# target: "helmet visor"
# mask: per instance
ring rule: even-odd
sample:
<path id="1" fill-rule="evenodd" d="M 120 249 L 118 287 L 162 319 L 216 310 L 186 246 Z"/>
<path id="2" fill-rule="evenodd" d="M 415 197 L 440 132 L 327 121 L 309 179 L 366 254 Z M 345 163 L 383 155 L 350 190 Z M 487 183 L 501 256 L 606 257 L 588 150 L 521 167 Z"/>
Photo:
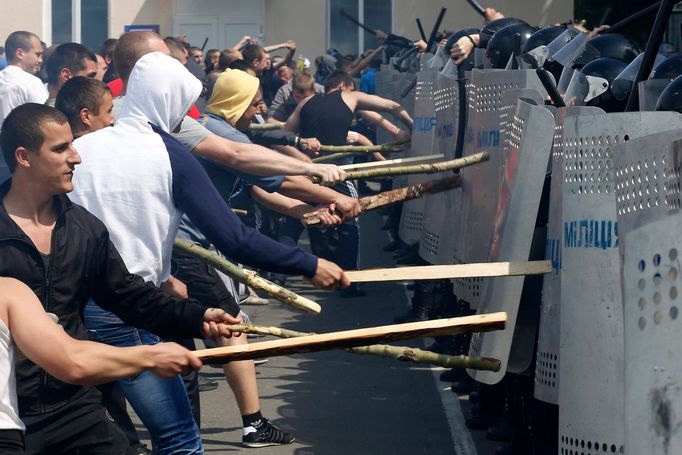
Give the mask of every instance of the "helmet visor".
<path id="1" fill-rule="evenodd" d="M 543 45 L 535 48 L 526 53 L 519 55 L 517 58 L 518 65 L 520 69 L 536 69 L 542 67 L 549 56 L 548 47 Z"/>
<path id="2" fill-rule="evenodd" d="M 546 46 L 548 55 L 551 56 L 558 52 L 562 48 L 577 35 L 580 33 L 574 29 L 568 29 L 563 32 Z"/>
<path id="3" fill-rule="evenodd" d="M 586 75 L 576 70 L 572 77 L 565 95 L 563 99 L 567 106 L 582 106 L 606 92 L 610 86 L 606 79 L 599 77 Z"/>
<path id="4" fill-rule="evenodd" d="M 640 68 L 644 57 L 644 53 L 641 53 L 612 81 L 612 92 L 615 98 L 622 101 L 628 97 L 632 89 L 633 83 Z M 653 68 L 666 59 L 663 55 L 657 54 Z M 645 75 L 645 79 L 648 78 L 649 75 Z"/>
<path id="5" fill-rule="evenodd" d="M 550 58 L 565 67 L 572 67 L 575 61 L 585 50 L 588 40 L 588 33 L 582 33 L 575 36 L 573 39 L 553 53 Z"/>
<path id="6" fill-rule="evenodd" d="M 639 111 L 655 111 L 657 102 L 664 89 L 670 84 L 670 81 L 666 79 L 654 79 L 642 81 L 638 85 Z"/>

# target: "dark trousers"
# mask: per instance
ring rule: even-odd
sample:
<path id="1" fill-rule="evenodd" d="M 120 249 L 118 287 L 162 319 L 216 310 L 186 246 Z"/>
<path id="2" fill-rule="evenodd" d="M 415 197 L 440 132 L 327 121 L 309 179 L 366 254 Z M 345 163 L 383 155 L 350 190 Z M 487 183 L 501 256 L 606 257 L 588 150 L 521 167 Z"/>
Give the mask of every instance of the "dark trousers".
<path id="1" fill-rule="evenodd" d="M 172 275 L 187 285 L 189 297 L 197 300 L 206 307 L 217 307 L 221 308 L 232 316 L 238 315 L 240 310 L 238 305 L 214 269 L 192 255 L 184 253 L 174 248 L 172 256 Z M 200 400 L 198 386 L 198 372 L 192 372 L 182 377 L 189 398 L 192 411 L 196 423 L 200 428 Z M 186 339 L 175 339 L 174 341 L 191 350 L 195 349 L 194 340 Z"/>
<path id="2" fill-rule="evenodd" d="M 24 438 L 22 430 L 0 430 L 0 454 L 24 454 Z"/>
<path id="3" fill-rule="evenodd" d="M 26 455 L 129 455 L 131 451 L 127 440 L 115 423 L 106 416 L 105 410 L 101 405 L 97 406 L 86 405 L 79 408 L 78 400 L 52 412 L 38 416 L 27 416 L 22 418 L 26 424 L 27 430 L 25 437 L 26 447 L 25 451 Z"/>

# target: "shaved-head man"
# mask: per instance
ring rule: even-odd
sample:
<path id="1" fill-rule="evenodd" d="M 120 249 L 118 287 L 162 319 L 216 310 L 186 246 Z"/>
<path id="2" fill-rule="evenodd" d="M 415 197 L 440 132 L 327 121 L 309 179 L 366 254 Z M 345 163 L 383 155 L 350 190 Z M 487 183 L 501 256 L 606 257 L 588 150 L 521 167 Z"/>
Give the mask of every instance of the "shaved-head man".
<path id="1" fill-rule="evenodd" d="M 35 74 L 39 71 L 43 62 L 43 50 L 39 37 L 28 31 L 17 31 L 10 34 L 5 43 L 5 49 L 8 66 L 0 74 L 0 127 L 6 117 L 15 107 L 29 102 L 44 103 L 48 97 L 48 92 L 40 80 Z"/>

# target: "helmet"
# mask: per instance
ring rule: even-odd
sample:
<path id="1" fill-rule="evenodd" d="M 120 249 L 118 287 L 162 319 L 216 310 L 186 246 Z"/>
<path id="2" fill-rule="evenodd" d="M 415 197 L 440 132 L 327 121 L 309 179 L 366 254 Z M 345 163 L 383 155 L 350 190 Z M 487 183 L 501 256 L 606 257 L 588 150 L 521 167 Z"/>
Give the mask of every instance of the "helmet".
<path id="1" fill-rule="evenodd" d="M 519 67 L 536 68 L 543 67 L 551 72 L 557 81 L 559 78 L 562 67 L 555 62 L 547 62 L 549 56 L 548 45 L 567 30 L 565 26 L 549 26 L 541 29 L 534 33 L 526 42 L 521 50 L 521 54 L 519 57 Z"/>
<path id="2" fill-rule="evenodd" d="M 678 53 L 672 55 L 655 66 L 649 77 L 650 80 L 657 79 L 665 79 L 669 81 L 672 81 L 682 74 L 682 53 Z"/>
<path id="3" fill-rule="evenodd" d="M 633 87 L 634 81 L 643 61 L 644 53 L 641 53 L 614 79 L 611 85 L 611 91 L 616 98 L 621 101 L 628 98 Z M 657 65 L 665 61 L 665 57 L 657 53 L 654 65 Z"/>
<path id="4" fill-rule="evenodd" d="M 528 39 L 537 30 L 526 23 L 519 23 L 506 26 L 495 33 L 488 43 L 485 54 L 485 67 L 495 69 L 504 69 L 512 55 L 518 55 Z M 516 34 L 521 38 L 518 42 L 518 46 L 515 50 L 516 40 Z"/>
<path id="5" fill-rule="evenodd" d="M 658 99 L 656 106 L 656 111 L 674 111 L 682 113 L 682 76 L 678 76 L 665 88 Z"/>
<path id="6" fill-rule="evenodd" d="M 627 67 L 626 63 L 620 60 L 612 58 L 599 58 L 584 66 L 580 71 L 576 71 L 573 75 L 566 93 L 564 99 L 567 105 L 582 105 L 599 107 L 607 112 L 614 112 L 621 111 L 625 108 L 626 100 L 620 100 L 615 97 L 612 91 L 612 83 L 623 70 Z"/>
<path id="7" fill-rule="evenodd" d="M 581 68 L 592 61 L 601 58 L 611 58 L 623 61 L 629 64 L 640 52 L 633 43 L 623 35 L 612 33 L 600 35 L 592 39 L 586 34 L 579 35 L 554 54 L 552 58 L 560 63 L 567 68 Z"/>
<path id="8" fill-rule="evenodd" d="M 520 23 L 527 24 L 526 22 L 520 19 L 509 17 L 505 17 L 493 21 L 485 25 L 485 27 L 481 30 L 480 34 L 480 40 L 479 47 L 484 49 L 487 48 L 488 42 L 496 32 L 509 25 L 518 24 Z"/>

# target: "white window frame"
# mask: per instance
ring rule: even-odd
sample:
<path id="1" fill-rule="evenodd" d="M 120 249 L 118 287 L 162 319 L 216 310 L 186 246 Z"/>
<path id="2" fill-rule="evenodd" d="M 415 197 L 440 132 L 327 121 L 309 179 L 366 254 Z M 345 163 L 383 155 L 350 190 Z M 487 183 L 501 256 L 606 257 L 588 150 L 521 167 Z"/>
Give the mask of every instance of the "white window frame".
<path id="1" fill-rule="evenodd" d="M 327 0 L 326 5 L 326 47 L 328 50 L 331 46 L 331 20 L 330 16 L 331 8 L 331 0 Z M 358 48 L 356 51 L 358 56 L 364 52 L 364 30 L 360 27 L 358 27 Z M 358 4 L 358 20 L 360 23 L 364 23 L 364 4 L 365 0 L 357 0 Z M 391 33 L 395 28 L 395 0 L 390 0 L 391 10 Z"/>
<path id="2" fill-rule="evenodd" d="M 41 39 L 49 46 L 52 45 L 52 0 L 43 0 L 43 26 Z M 71 38 L 72 42 L 81 42 L 81 35 L 82 31 L 81 22 L 82 11 L 81 10 L 82 0 L 72 0 L 72 8 L 71 12 L 72 22 L 72 29 Z M 111 11 L 111 0 L 108 0 L 107 5 L 107 9 L 110 14 Z M 107 22 L 107 36 L 109 36 L 110 19 Z"/>

